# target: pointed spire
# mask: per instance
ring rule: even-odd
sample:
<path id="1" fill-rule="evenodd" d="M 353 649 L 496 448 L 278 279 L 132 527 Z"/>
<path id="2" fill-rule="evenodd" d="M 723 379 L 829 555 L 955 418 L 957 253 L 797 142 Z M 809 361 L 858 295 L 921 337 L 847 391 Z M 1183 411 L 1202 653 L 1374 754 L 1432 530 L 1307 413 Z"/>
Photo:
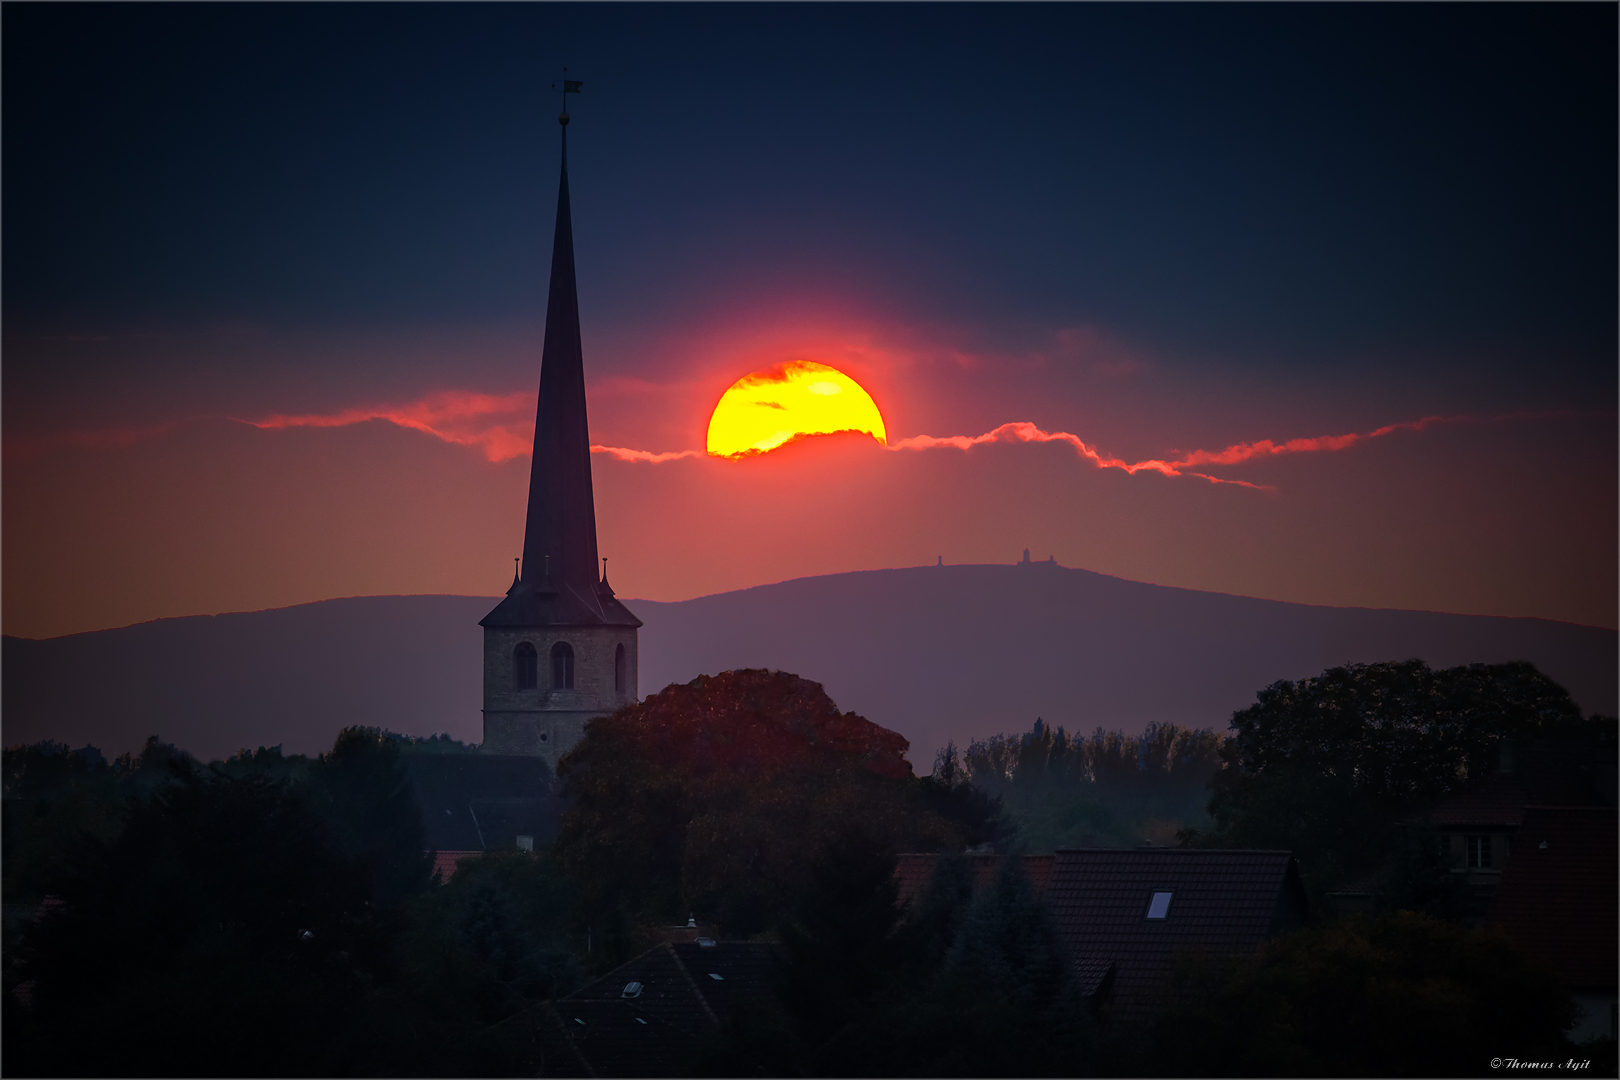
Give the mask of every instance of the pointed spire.
<path id="1" fill-rule="evenodd" d="M 575 273 L 566 154 L 566 112 L 559 117 L 562 128 L 562 160 L 535 436 L 522 564 L 529 574 L 545 565 L 548 579 L 556 586 L 596 587 L 597 546 L 581 340 Z"/>

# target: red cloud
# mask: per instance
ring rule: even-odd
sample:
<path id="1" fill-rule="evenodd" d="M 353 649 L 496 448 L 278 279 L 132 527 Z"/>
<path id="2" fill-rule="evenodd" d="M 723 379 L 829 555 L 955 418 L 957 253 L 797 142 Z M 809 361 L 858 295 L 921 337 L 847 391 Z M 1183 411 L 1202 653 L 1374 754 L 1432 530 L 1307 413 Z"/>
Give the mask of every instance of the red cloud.
<path id="1" fill-rule="evenodd" d="M 406 405 L 352 408 L 335 414 L 291 416 L 278 414 L 264 419 L 240 421 L 262 429 L 283 429 L 295 427 L 339 427 L 378 419 L 425 433 L 452 444 L 480 447 L 489 461 L 497 463 L 532 453 L 532 435 L 526 418 L 533 415 L 536 397 L 531 392 L 499 396 L 462 391 L 443 391 Z M 496 422 L 508 417 L 510 422 Z"/>
<path id="2" fill-rule="evenodd" d="M 1075 435 L 1065 432 L 1047 432 L 1028 422 L 1006 423 L 982 435 L 941 437 L 917 436 L 892 442 L 886 449 L 899 451 L 950 447 L 966 451 L 977 445 L 996 442 L 1067 442 L 1081 455 L 1100 468 L 1116 468 L 1131 474 L 1149 470 L 1168 476 L 1195 476 L 1213 483 L 1231 484 L 1263 490 L 1274 490 L 1268 486 L 1217 477 L 1191 470 L 1190 466 L 1231 465 L 1276 455 L 1343 450 L 1362 442 L 1402 431 L 1420 431 L 1435 423 L 1488 423 L 1551 417 L 1564 413 L 1516 413 L 1487 417 L 1430 415 L 1417 420 L 1386 425 L 1368 432 L 1294 439 L 1279 443 L 1269 440 L 1234 444 L 1218 451 L 1197 450 L 1169 459 L 1149 459 L 1133 463 L 1104 455 Z"/>

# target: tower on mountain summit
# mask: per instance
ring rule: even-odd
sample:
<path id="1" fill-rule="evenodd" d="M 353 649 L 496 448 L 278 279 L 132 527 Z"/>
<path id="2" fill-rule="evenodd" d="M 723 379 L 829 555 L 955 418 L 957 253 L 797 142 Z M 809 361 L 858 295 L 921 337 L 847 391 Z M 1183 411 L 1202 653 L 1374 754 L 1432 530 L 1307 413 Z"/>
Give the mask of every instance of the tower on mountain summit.
<path id="1" fill-rule="evenodd" d="M 616 599 L 598 559 L 566 158 L 567 112 L 562 112 L 563 153 L 522 561 L 506 596 L 484 619 L 484 752 L 542 756 L 553 766 L 582 737 L 585 721 L 637 701 L 637 629 L 642 623 Z"/>

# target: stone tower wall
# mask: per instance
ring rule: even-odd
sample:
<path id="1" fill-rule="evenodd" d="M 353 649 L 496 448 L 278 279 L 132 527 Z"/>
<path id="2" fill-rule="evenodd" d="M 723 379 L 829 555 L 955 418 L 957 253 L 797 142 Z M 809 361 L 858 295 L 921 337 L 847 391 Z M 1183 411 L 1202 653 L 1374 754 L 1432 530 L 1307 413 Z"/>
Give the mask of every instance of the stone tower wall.
<path id="1" fill-rule="evenodd" d="M 632 627 L 545 627 L 529 628 L 487 627 L 484 631 L 484 753 L 521 754 L 544 757 L 554 769 L 558 760 L 582 738 L 586 721 L 638 701 L 637 631 Z M 521 641 L 532 644 L 537 654 L 537 687 L 521 691 L 515 687 L 513 653 Z M 574 689 L 557 689 L 552 686 L 551 648 L 558 642 L 567 642 L 574 651 Z M 615 654 L 618 645 L 624 645 L 626 664 L 624 690 L 615 690 Z"/>

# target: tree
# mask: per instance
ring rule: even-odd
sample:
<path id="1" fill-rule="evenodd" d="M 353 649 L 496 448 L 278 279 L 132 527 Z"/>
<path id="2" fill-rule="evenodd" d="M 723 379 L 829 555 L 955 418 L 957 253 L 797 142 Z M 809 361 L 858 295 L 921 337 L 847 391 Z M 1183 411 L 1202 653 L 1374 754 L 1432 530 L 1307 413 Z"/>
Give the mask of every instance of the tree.
<path id="1" fill-rule="evenodd" d="M 1574 1020 L 1574 1006 L 1555 973 L 1497 933 L 1475 931 L 1411 912 L 1392 912 L 1373 920 L 1347 919 L 1306 928 L 1272 942 L 1256 960 L 1220 962 L 1184 955 L 1136 1068 L 1150 1075 L 1303 1076 L 1464 1076 L 1488 1074 L 1492 1057 L 1564 1058 L 1563 1030 Z"/>
<path id="2" fill-rule="evenodd" d="M 1085 1074 L 1092 1058 L 1094 1036 L 1071 960 L 1018 855 L 1006 856 L 992 884 L 975 897 L 966 909 L 932 987 L 913 1015 L 914 1028 L 908 1073 L 926 1076 L 1068 1076 Z M 941 886 L 950 889 L 952 871 L 942 867 Z"/>
<path id="3" fill-rule="evenodd" d="M 822 1042 L 867 1014 L 901 966 L 900 942 L 895 934 L 903 915 L 899 906 L 895 856 L 882 843 L 854 825 L 847 825 L 834 835 L 811 863 L 808 885 L 798 901 L 794 916 L 779 929 L 786 958 L 782 982 L 783 1001 L 798 1020 L 809 1042 Z"/>
<path id="4" fill-rule="evenodd" d="M 57 799 L 86 783 L 113 782 L 113 827 L 61 834 L 42 884 L 61 900 L 16 939 L 7 928 L 5 1071 L 13 1073 L 87 1075 L 498 1075 L 518 1068 L 507 1019 L 532 1000 L 566 993 L 577 981 L 579 965 L 571 940 L 572 888 L 547 857 L 514 852 L 485 856 L 463 867 L 449 886 L 429 891 L 421 848 L 419 815 L 388 735 L 351 729 L 317 762 L 263 748 L 205 768 L 152 740 L 144 753 L 62 781 L 52 764 L 33 774 L 30 755 L 7 752 L 8 781 L 35 793 L 47 786 Z M 29 1007 L 12 991 L 26 983 Z"/>
<path id="5" fill-rule="evenodd" d="M 62 904 L 39 921 L 21 942 L 17 977 L 31 982 L 32 1007 L 20 1025 L 8 1025 L 6 1072 L 76 1075 L 224 1075 L 249 1071 L 291 1075 L 331 1070 L 323 1054 L 332 1044 L 350 1004 L 364 990 L 363 957 L 369 952 L 366 866 L 331 846 L 324 827 L 286 784 L 257 777 L 225 777 L 182 760 L 171 762 L 171 782 L 131 801 L 122 830 L 110 843 L 88 836 L 69 850 L 50 887 Z"/>
<path id="6" fill-rule="evenodd" d="M 1145 838 L 1164 842 L 1180 828 L 1205 824 L 1210 781 L 1220 768 L 1219 737 L 1212 731 L 1151 722 L 1138 736 L 1097 728 L 1091 736 L 1072 736 L 1037 719 L 1031 731 L 974 740 L 955 769 L 967 775 L 975 789 L 1004 801 L 1025 843 L 1038 851 L 1067 846 L 1137 846 Z"/>
<path id="7" fill-rule="evenodd" d="M 411 897 L 391 922 L 389 952 L 371 990 L 356 1002 L 340 1042 L 342 1068 L 350 1073 L 388 1076 L 515 1075 L 520 1049 L 502 1037 L 506 1021 L 537 1000 L 562 996 L 577 986 L 582 966 L 569 921 L 575 903 L 571 886 L 547 854 L 507 850 L 464 861 L 448 884 Z"/>
<path id="8" fill-rule="evenodd" d="M 309 771 L 310 800 L 329 823 L 339 844 L 348 852 L 369 862 L 376 900 L 392 901 L 428 887 L 432 866 L 425 852 L 421 812 L 411 780 L 400 761 L 399 742 L 382 731 L 351 726 L 340 731 L 332 750 L 322 755 Z"/>
<path id="9" fill-rule="evenodd" d="M 105 842 L 114 839 L 122 827 L 125 808 L 129 801 L 152 793 L 173 783 L 176 769 L 185 770 L 197 765 L 189 754 L 150 736 L 139 754 L 125 753 L 109 764 L 93 745 L 71 750 L 64 744 L 48 741 L 4 750 L 5 835 L 4 896 L 7 903 L 37 903 L 43 898 L 47 880 L 59 866 L 63 852 L 72 849 L 86 833 Z"/>
<path id="10" fill-rule="evenodd" d="M 697 678 L 588 724 L 584 739 L 560 763 L 558 772 L 571 803 L 556 840 L 557 855 L 588 889 L 586 901 L 602 920 L 683 920 L 690 912 L 716 919 L 732 933 L 762 931 L 777 922 L 808 883 L 805 853 L 823 849 L 828 838 L 854 823 L 888 851 L 959 849 L 994 834 L 993 806 L 912 777 L 904 738 L 852 713 L 841 713 L 819 685 L 783 672 L 747 670 Z"/>
<path id="11" fill-rule="evenodd" d="M 1201 845 L 1290 849 L 1298 856 L 1307 887 L 1318 896 L 1334 884 L 1371 869 L 1392 849 L 1398 824 L 1420 816 L 1438 800 L 1483 778 L 1496 764 L 1499 744 L 1503 738 L 1556 735 L 1581 728 L 1583 721 L 1566 691 L 1526 663 L 1469 666 L 1433 671 L 1420 660 L 1344 666 L 1296 683 L 1281 681 L 1259 692 L 1257 704 L 1232 716 L 1231 733 L 1219 751 L 1226 767 L 1216 776 L 1209 810 L 1217 826 L 1211 833 L 1184 833 L 1185 842 Z"/>

